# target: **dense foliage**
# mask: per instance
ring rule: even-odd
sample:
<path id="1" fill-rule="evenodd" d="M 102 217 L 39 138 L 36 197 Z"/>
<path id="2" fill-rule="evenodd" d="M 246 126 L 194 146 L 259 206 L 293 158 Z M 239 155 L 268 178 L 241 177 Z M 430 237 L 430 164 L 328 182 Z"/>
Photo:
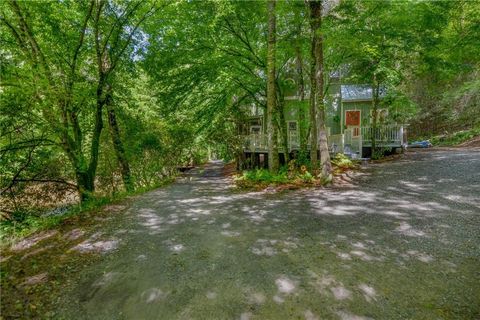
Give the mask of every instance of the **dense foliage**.
<path id="1" fill-rule="evenodd" d="M 383 101 L 401 123 L 411 123 L 410 132 L 421 135 L 474 127 L 480 123 L 480 102 L 480 2 L 474 1 L 306 1 L 268 1 L 210 1 L 119 1 L 115 0 L 59 1 L 10 1 L 1 6 L 0 163 L 1 210 L 3 218 L 12 219 L 16 213 L 74 203 L 94 197 L 155 186 L 175 173 L 177 167 L 201 162 L 212 156 L 227 159 L 241 159 L 240 130 L 248 114 L 243 106 L 254 103 L 272 113 L 272 134 L 286 135 L 281 119 L 285 93 L 292 77 L 297 79 L 297 92 L 302 96 L 312 91 L 314 111 L 322 114 L 324 88 L 328 85 L 328 73 L 346 69 L 350 80 L 388 88 L 388 97 Z M 310 128 L 305 128 L 300 124 L 301 145 L 304 150 Z M 331 171 L 322 156 L 322 175 Z"/>

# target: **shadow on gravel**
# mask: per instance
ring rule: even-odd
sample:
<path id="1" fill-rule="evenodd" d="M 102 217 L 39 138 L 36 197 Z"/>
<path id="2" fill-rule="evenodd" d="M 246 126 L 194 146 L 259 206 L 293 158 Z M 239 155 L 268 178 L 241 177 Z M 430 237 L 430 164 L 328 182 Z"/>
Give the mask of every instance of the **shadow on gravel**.
<path id="1" fill-rule="evenodd" d="M 189 172 L 175 184 L 143 195 L 128 207 L 108 235 L 118 241 L 111 253 L 82 269 L 58 300 L 52 317 L 70 319 L 354 319 L 474 319 L 480 315 L 479 233 L 480 219 L 480 153 L 457 151 L 413 154 L 403 161 L 373 165 L 355 188 L 311 189 L 279 193 L 255 192 L 234 194 L 227 179 L 221 176 L 222 163 L 218 162 Z"/>

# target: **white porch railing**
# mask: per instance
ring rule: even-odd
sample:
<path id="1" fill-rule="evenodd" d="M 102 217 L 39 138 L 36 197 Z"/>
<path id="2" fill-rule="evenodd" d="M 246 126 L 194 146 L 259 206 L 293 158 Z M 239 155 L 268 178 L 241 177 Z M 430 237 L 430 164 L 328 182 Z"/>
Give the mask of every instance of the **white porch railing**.
<path id="1" fill-rule="evenodd" d="M 267 135 L 265 134 L 252 134 L 245 136 L 245 143 L 244 145 L 245 149 L 252 151 L 265 150 L 266 150 L 268 145 L 267 142 Z"/>
<path id="2" fill-rule="evenodd" d="M 289 131 L 288 136 L 288 146 L 290 151 L 292 150 L 299 149 L 300 147 L 300 141 L 298 131 Z"/>
<path id="3" fill-rule="evenodd" d="M 374 136 L 377 143 L 378 141 L 378 145 L 403 145 L 403 126 L 399 125 L 390 125 L 388 126 L 378 126 L 375 130 L 371 127 L 361 127 L 361 131 L 362 139 L 366 144 L 371 144 L 372 139 Z"/>
<path id="4" fill-rule="evenodd" d="M 362 147 L 367 146 L 371 146 L 371 140 L 374 133 L 377 142 L 377 146 L 386 146 L 391 147 L 403 145 L 403 126 L 399 125 L 393 125 L 391 126 L 379 126 L 374 131 L 372 127 L 351 128 L 345 129 L 343 134 L 328 135 L 327 139 L 329 148 L 332 153 L 348 153 L 361 155 Z M 252 134 L 244 136 L 244 149 L 254 152 L 257 151 L 266 151 L 268 147 L 268 139 L 266 134 Z M 289 151 L 298 150 L 300 146 L 299 136 L 297 131 L 290 131 L 288 135 L 288 147 Z M 279 134 L 278 146 L 281 151 L 282 148 L 282 138 Z"/>
<path id="5" fill-rule="evenodd" d="M 343 153 L 352 155 L 352 158 L 354 154 L 355 155 L 359 157 L 362 157 L 362 151 L 363 143 L 362 136 L 361 136 L 359 128 L 358 127 L 356 128 L 349 128 L 344 130 L 344 148 Z"/>
<path id="6" fill-rule="evenodd" d="M 268 134 L 251 134 L 246 136 L 245 137 L 244 148 L 250 151 L 260 151 L 267 150 L 268 146 Z M 288 147 L 289 151 L 296 150 L 300 149 L 300 141 L 299 137 L 298 132 L 294 131 L 290 131 L 288 135 Z M 278 140 L 277 145 L 280 150 L 282 150 L 283 146 L 282 136 L 278 135 Z"/>

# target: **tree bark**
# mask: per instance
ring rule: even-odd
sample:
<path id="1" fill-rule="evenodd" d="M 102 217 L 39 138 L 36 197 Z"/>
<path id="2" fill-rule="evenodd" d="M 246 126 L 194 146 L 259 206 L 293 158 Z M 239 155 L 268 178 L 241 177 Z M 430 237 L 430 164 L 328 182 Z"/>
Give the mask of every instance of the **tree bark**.
<path id="1" fill-rule="evenodd" d="M 318 118 L 319 138 L 318 143 L 320 151 L 321 173 L 322 179 L 326 182 L 330 182 L 332 178 L 332 169 L 328 147 L 327 135 L 325 122 L 326 116 L 325 111 L 324 96 L 325 92 L 324 87 L 324 68 L 323 45 L 323 37 L 321 33 L 322 24 L 322 1 L 310 1 L 311 17 L 311 23 L 314 41 L 312 41 L 313 49 L 313 54 L 315 61 L 315 84 L 316 88 L 315 93 L 315 99 L 316 109 L 318 113 Z"/>
<path id="2" fill-rule="evenodd" d="M 97 105 L 97 110 L 95 117 L 94 131 L 90 151 L 90 162 L 83 151 L 83 135 L 79 122 L 77 110 L 71 106 L 79 54 L 81 49 L 84 45 L 84 39 L 88 23 L 92 15 L 94 2 L 92 1 L 84 19 L 77 44 L 74 49 L 73 57 L 70 63 L 70 71 L 67 75 L 66 92 L 60 91 L 62 96 L 58 96 L 60 84 L 56 82 L 50 70 L 50 64 L 34 34 L 28 20 L 28 12 L 20 7 L 19 3 L 11 0 L 10 5 L 18 20 L 18 32 L 16 26 L 6 22 L 22 48 L 27 54 L 37 76 L 44 77 L 47 81 L 48 90 L 44 90 L 43 95 L 50 94 L 50 97 L 58 109 L 61 121 L 58 121 L 57 115 L 50 107 L 42 110 L 43 116 L 52 127 L 60 142 L 62 148 L 71 163 L 75 176 L 79 196 L 82 202 L 90 198 L 94 190 L 95 175 L 98 162 L 99 138 L 103 127 L 102 114 L 102 108 Z"/>
<path id="3" fill-rule="evenodd" d="M 299 123 L 298 127 L 300 147 L 300 153 L 305 156 L 307 152 L 307 142 L 306 131 L 307 131 L 305 110 L 303 107 L 303 103 L 305 99 L 305 90 L 303 66 L 303 62 L 301 50 L 300 45 L 297 40 L 295 49 L 296 55 L 296 62 L 297 84 L 297 94 L 299 98 L 300 103 L 299 112 Z"/>
<path id="4" fill-rule="evenodd" d="M 278 130 L 281 135 L 282 141 L 282 146 L 285 152 L 284 155 L 286 164 L 287 163 L 288 163 L 290 159 L 289 159 L 288 138 L 288 126 L 283 110 L 284 102 L 283 104 L 283 101 L 278 104 L 278 109 L 279 121 Z"/>
<path id="5" fill-rule="evenodd" d="M 316 92 L 317 88 L 316 81 L 316 63 L 317 61 L 315 56 L 316 40 L 317 42 L 316 31 L 318 28 L 318 19 L 315 19 L 316 2 L 309 2 L 310 9 L 310 13 L 311 41 L 311 58 L 310 81 L 310 96 L 309 115 L 310 113 L 309 130 L 308 128 L 310 139 L 310 158 L 311 164 L 313 169 L 316 169 L 318 164 L 317 153 L 317 124 L 316 101 Z"/>
<path id="6" fill-rule="evenodd" d="M 268 146 L 268 163 L 269 169 L 273 172 L 278 172 L 279 166 L 278 149 L 277 132 L 276 88 L 275 74 L 276 52 L 276 18 L 275 7 L 276 3 L 275 0 L 269 0 L 267 4 L 268 8 L 268 35 L 267 58 L 267 124 Z"/>
<path id="7" fill-rule="evenodd" d="M 130 167 L 121 138 L 114 105 L 112 100 L 113 96 L 112 79 L 115 68 L 124 50 L 131 39 L 133 32 L 130 33 L 125 44 L 117 55 L 110 55 L 107 50 L 112 50 L 113 48 L 108 49 L 106 44 L 102 48 L 101 41 L 102 37 L 100 27 L 100 19 L 105 2 L 99 2 L 97 9 L 96 16 L 94 21 L 95 47 L 99 80 L 97 86 L 97 108 L 105 106 L 108 117 L 108 121 L 112 142 L 117 160 L 120 167 L 123 182 L 126 190 L 131 192 L 134 189 Z"/>
<path id="8" fill-rule="evenodd" d="M 373 76 L 372 91 L 372 124 L 371 129 L 372 133 L 371 142 L 371 147 L 372 149 L 371 153 L 372 160 L 380 156 L 377 153 L 376 134 L 377 128 L 378 114 L 377 116 L 378 111 L 379 89 L 379 84 L 377 80 L 375 73 Z"/>
<path id="9" fill-rule="evenodd" d="M 130 167 L 123 143 L 121 139 L 120 132 L 113 103 L 112 93 L 108 92 L 106 98 L 105 105 L 107 110 L 110 133 L 117 160 L 120 166 L 122 178 L 126 191 L 130 192 L 134 190 Z"/>
<path id="10" fill-rule="evenodd" d="M 282 141 L 282 146 L 285 151 L 284 156 L 285 163 L 288 163 L 290 161 L 289 156 L 289 148 L 288 141 L 289 143 L 288 130 L 288 124 L 285 117 L 284 110 L 285 102 L 284 95 L 276 78 L 276 85 L 277 99 L 276 103 L 278 119 L 277 128 L 278 126 L 278 133 L 280 134 Z"/>

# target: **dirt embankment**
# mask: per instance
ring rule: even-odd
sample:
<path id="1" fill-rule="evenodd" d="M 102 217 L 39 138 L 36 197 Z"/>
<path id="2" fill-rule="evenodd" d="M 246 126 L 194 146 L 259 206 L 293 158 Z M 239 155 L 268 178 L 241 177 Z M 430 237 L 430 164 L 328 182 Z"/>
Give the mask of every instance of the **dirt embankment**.
<path id="1" fill-rule="evenodd" d="M 473 148 L 480 148 L 480 136 L 477 136 L 473 138 L 458 145 L 458 147 Z"/>

